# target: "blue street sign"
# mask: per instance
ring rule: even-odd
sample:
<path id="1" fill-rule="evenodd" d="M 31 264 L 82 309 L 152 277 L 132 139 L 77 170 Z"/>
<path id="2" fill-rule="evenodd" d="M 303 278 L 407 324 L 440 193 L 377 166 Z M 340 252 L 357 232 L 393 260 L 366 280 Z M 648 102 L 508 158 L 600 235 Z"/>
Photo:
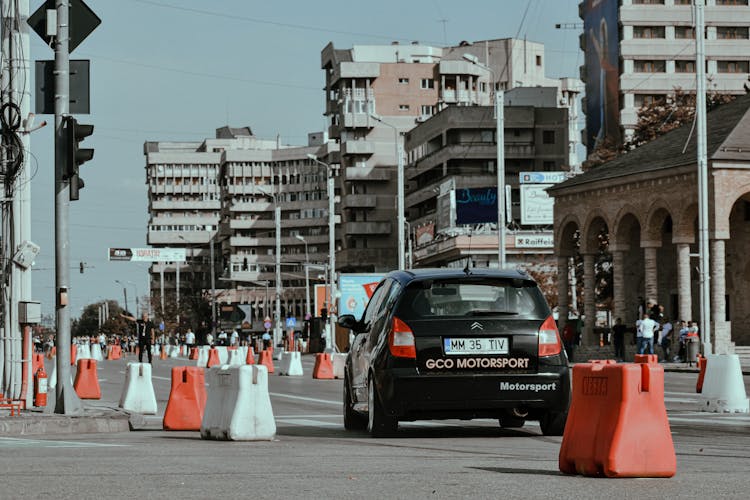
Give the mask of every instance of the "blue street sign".
<path id="1" fill-rule="evenodd" d="M 294 328 L 296 325 L 296 318 L 294 317 L 290 317 L 286 318 L 286 327 L 289 328 Z"/>

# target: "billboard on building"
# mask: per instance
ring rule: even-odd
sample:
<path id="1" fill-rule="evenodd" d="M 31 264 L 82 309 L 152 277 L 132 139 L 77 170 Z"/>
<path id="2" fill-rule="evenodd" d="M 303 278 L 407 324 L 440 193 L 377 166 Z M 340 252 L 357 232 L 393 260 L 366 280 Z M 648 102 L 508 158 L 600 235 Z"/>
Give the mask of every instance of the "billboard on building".
<path id="1" fill-rule="evenodd" d="M 156 262 L 186 262 L 186 248 L 108 248 L 108 260 L 113 261 Z"/>
<path id="2" fill-rule="evenodd" d="M 585 69 L 587 151 L 590 153 L 600 144 L 607 140 L 614 144 L 621 143 L 619 111 L 619 77 L 618 0 L 585 0 L 584 5 Z"/>
<path id="3" fill-rule="evenodd" d="M 415 235 L 416 245 L 419 246 L 426 245 L 434 240 L 435 232 L 435 222 L 430 222 L 419 226 L 415 230 Z"/>
<path id="4" fill-rule="evenodd" d="M 553 224 L 553 217 L 554 199 L 550 197 L 545 190 L 553 184 L 522 184 L 520 187 L 521 203 L 521 225 L 546 225 Z"/>
<path id="5" fill-rule="evenodd" d="M 486 188 L 463 188 L 455 190 L 456 222 L 457 225 L 497 222 L 498 210 L 498 199 L 496 187 L 488 187 Z"/>
<path id="6" fill-rule="evenodd" d="M 338 303 L 339 316 L 347 314 L 353 314 L 358 320 L 362 317 L 366 305 L 379 283 L 383 279 L 383 274 L 341 274 L 339 277 L 339 289 L 340 295 Z"/>

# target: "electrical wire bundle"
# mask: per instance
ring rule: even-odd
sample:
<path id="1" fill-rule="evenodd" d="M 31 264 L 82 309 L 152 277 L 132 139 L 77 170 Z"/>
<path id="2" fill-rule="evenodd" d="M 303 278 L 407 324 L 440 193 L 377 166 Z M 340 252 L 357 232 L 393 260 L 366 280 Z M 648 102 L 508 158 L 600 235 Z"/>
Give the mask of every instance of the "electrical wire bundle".
<path id="1" fill-rule="evenodd" d="M 18 132 L 21 126 L 21 111 L 17 104 L 11 102 L 7 102 L 0 106 L 0 144 L 4 153 L 4 159 L 0 173 L 3 177 L 7 196 L 11 197 L 14 183 L 22 168 L 24 160 L 24 149 Z"/>

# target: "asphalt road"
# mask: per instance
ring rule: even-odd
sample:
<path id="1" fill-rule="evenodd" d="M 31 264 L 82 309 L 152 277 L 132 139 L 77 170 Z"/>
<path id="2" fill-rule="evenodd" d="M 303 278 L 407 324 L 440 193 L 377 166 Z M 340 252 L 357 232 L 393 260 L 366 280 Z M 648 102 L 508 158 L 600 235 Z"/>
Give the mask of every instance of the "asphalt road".
<path id="1" fill-rule="evenodd" d="M 278 437 L 272 442 L 222 442 L 201 440 L 198 432 L 137 431 L 128 433 L 24 438 L 0 438 L 0 498 L 245 498 L 501 498 L 656 498 L 747 498 L 750 490 L 750 415 L 719 415 L 696 412 L 695 374 L 668 373 L 666 377 L 666 400 L 678 464 L 678 474 L 672 479 L 600 479 L 561 475 L 557 461 L 561 439 L 542 436 L 536 423 L 529 423 L 521 430 L 502 430 L 491 420 L 402 423 L 397 438 L 372 440 L 365 434 L 344 431 L 341 414 L 342 381 L 311 379 L 313 357 L 303 357 L 305 377 L 269 376 L 269 385 Z M 115 407 L 122 389 L 126 360 L 100 363 L 99 375 L 104 399 L 86 403 L 93 407 Z M 154 360 L 154 385 L 161 414 L 169 393 L 171 367 L 188 363 L 184 360 Z M 149 428 L 159 429 L 159 416 L 148 418 Z"/>

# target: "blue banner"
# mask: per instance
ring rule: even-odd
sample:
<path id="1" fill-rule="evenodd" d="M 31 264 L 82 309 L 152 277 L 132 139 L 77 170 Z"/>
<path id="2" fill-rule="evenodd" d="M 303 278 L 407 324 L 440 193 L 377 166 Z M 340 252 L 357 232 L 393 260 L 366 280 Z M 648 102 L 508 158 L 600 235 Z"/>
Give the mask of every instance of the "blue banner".
<path id="1" fill-rule="evenodd" d="M 458 225 L 497 222 L 498 211 L 497 196 L 497 187 L 489 188 L 470 188 L 456 189 L 455 195 L 456 199 L 456 224 Z"/>

